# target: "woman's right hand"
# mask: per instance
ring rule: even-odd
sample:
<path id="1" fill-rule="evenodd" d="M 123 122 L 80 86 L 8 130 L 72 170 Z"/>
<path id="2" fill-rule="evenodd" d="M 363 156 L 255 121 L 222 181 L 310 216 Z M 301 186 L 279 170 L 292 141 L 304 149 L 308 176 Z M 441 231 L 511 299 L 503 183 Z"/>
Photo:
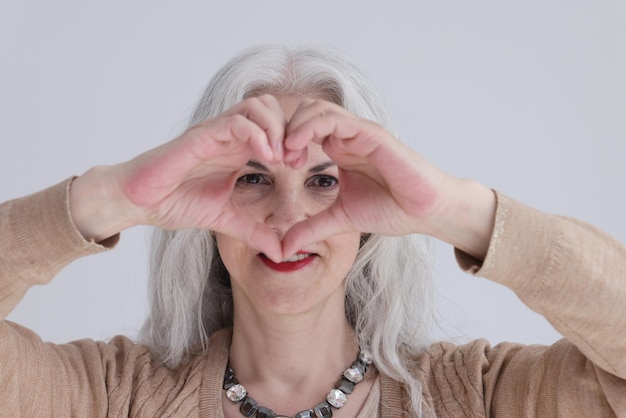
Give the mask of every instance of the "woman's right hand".
<path id="1" fill-rule="evenodd" d="M 73 181 L 70 192 L 70 211 L 76 227 L 86 239 L 101 241 L 133 225 L 151 225 L 172 230 L 202 228 L 226 234 L 245 242 L 277 261 L 282 257 L 281 243 L 277 234 L 269 227 L 240 214 L 229 201 L 239 171 L 251 158 L 261 162 L 279 161 L 283 158 L 282 144 L 286 123 L 283 111 L 273 96 L 266 95 L 245 100 L 216 118 L 206 120 L 188 130 L 179 137 L 119 165 L 94 167 Z"/>

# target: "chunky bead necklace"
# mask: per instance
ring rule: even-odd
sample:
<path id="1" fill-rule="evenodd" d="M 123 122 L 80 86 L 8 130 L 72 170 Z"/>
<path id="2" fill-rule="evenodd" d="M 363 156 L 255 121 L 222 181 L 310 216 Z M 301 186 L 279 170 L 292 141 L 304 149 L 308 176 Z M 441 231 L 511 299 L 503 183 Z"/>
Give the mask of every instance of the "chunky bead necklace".
<path id="1" fill-rule="evenodd" d="M 349 369 L 345 370 L 336 388 L 331 389 L 325 400 L 312 408 L 299 412 L 291 418 L 325 418 L 332 417 L 332 408 L 342 408 L 347 400 L 347 395 L 351 394 L 355 385 L 361 382 L 364 378 L 367 367 L 372 364 L 372 359 L 361 351 Z M 270 409 L 259 405 L 258 402 L 249 396 L 245 387 L 238 381 L 232 368 L 228 364 L 224 376 L 223 388 L 229 400 L 236 404 L 241 402 L 240 411 L 244 417 L 269 418 L 290 418 L 284 415 L 279 415 L 275 413 Z"/>

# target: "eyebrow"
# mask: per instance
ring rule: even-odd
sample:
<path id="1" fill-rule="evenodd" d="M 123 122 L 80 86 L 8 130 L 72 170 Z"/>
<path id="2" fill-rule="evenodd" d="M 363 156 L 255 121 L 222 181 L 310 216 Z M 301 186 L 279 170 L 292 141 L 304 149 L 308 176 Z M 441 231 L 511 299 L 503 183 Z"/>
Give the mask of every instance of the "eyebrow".
<path id="1" fill-rule="evenodd" d="M 336 165 L 333 161 L 328 161 L 315 166 L 314 166 L 309 169 L 309 173 L 319 173 L 324 171 L 327 169 Z"/>
<path id="2" fill-rule="evenodd" d="M 270 171 L 264 165 L 256 161 L 252 160 L 249 160 L 246 165 L 256 170 L 267 172 Z"/>
<path id="3" fill-rule="evenodd" d="M 322 163 L 312 167 L 307 171 L 310 173 L 319 173 L 324 171 L 327 169 L 336 165 L 333 161 L 328 161 L 323 163 Z M 246 165 L 256 170 L 265 172 L 269 172 L 268 168 L 264 165 L 254 160 L 249 160 Z"/>

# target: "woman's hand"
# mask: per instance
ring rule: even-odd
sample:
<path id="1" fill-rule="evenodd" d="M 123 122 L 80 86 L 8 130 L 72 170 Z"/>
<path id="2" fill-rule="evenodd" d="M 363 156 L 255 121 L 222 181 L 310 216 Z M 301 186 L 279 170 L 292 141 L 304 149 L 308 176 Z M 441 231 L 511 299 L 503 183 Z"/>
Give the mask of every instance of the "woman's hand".
<path id="1" fill-rule="evenodd" d="M 252 158 L 262 162 L 277 161 L 283 158 L 282 146 L 286 121 L 283 112 L 274 97 L 267 95 L 245 100 L 220 116 L 203 122 L 191 128 L 178 138 L 117 166 L 93 168 L 75 180 L 70 191 L 70 208 L 75 225 L 87 239 L 102 240 L 133 225 L 152 225 L 167 229 L 204 228 L 230 235 L 262 251 L 275 261 L 282 258 L 281 245 L 277 234 L 267 226 L 239 213 L 229 201 L 239 171 Z"/>
<path id="2" fill-rule="evenodd" d="M 477 257 L 484 257 L 493 225 L 494 195 L 490 190 L 474 182 L 460 180 L 439 170 L 376 124 L 356 117 L 337 105 L 321 100 L 304 100 L 287 125 L 284 113 L 274 97 L 268 95 L 246 100 L 219 116 L 191 128 L 178 138 L 119 165 L 93 168 L 75 180 L 70 191 L 70 210 L 76 226 L 85 238 L 100 241 L 134 225 L 151 225 L 167 229 L 203 228 L 232 236 L 263 252 L 275 261 L 279 261 L 310 244 L 342 232 L 353 231 L 391 235 L 422 233 L 433 235 Z M 339 168 L 340 185 L 338 198 L 328 209 L 292 227 L 280 242 L 276 232 L 237 211 L 230 199 L 238 173 L 252 157 L 259 162 L 283 161 L 295 167 L 301 166 L 307 159 L 307 145 L 311 142 L 319 143 Z"/>
<path id="3" fill-rule="evenodd" d="M 341 232 L 356 231 L 386 235 L 403 235 L 413 233 L 425 233 L 444 240 L 476 257 L 484 258 L 493 226 L 495 199 L 492 191 L 478 183 L 458 179 L 439 170 L 376 124 L 356 117 L 337 105 L 320 100 L 302 102 L 288 124 L 285 142 L 285 161 L 296 167 L 301 166 L 307 159 L 307 145 L 311 142 L 321 144 L 325 152 L 339 167 L 339 195 L 334 204 L 324 211 L 292 227 L 285 236 L 283 242 L 283 254 L 289 255 L 312 243 Z"/>

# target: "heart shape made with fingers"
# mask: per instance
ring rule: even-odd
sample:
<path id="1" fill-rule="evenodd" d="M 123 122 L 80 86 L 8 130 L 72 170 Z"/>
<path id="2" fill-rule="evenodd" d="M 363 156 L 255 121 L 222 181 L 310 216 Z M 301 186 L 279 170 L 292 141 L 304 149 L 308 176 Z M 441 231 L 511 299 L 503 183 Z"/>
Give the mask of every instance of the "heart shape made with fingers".
<path id="1" fill-rule="evenodd" d="M 130 224 L 146 224 L 174 230 L 201 228 L 228 235 L 264 253 L 274 261 L 281 261 L 307 246 L 345 232 L 372 233 L 395 235 L 419 232 L 414 219 L 427 215 L 436 199 L 433 184 L 441 183 L 436 169 L 374 122 L 357 117 L 336 104 L 321 100 L 301 100 L 296 102 L 293 112 L 282 111 L 276 100 L 269 95 L 256 99 L 247 99 L 216 118 L 208 119 L 189 129 L 181 136 L 116 167 L 115 184 L 122 188 L 121 194 L 129 204 L 124 211 L 133 215 Z M 251 201 L 239 206 L 232 201 L 237 184 L 257 190 L 263 183 L 250 183 L 244 168 L 251 167 L 257 182 L 264 177 L 263 164 L 275 164 L 308 173 L 305 184 L 308 188 L 308 179 L 319 179 L 325 172 L 318 167 L 310 167 L 309 154 L 310 147 L 319 147 L 325 153 L 324 162 L 332 162 L 338 182 L 332 201 L 325 195 L 324 205 L 316 205 L 312 214 L 283 225 L 280 234 L 257 213 Z M 278 194 L 271 199 L 284 198 Z"/>

